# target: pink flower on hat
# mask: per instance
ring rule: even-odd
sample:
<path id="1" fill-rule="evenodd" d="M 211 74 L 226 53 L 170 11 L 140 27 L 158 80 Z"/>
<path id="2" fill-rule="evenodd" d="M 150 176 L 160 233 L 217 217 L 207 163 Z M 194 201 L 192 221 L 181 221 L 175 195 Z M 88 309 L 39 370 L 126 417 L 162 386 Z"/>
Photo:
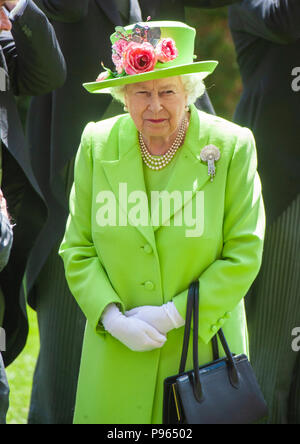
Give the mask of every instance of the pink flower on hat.
<path id="1" fill-rule="evenodd" d="M 164 63 L 169 62 L 177 58 L 178 54 L 178 51 L 174 40 L 170 38 L 163 38 L 158 44 L 156 48 L 156 52 L 157 58 L 159 62 Z"/>
<path id="2" fill-rule="evenodd" d="M 115 64 L 118 74 L 120 74 L 124 71 L 123 55 L 126 49 L 130 42 L 126 40 L 121 38 L 113 44 L 112 48 L 113 50 L 112 59 L 114 64 Z"/>
<path id="3" fill-rule="evenodd" d="M 113 45 L 112 48 L 116 53 L 118 55 L 119 55 L 121 58 L 123 54 L 130 42 L 127 40 L 120 38 L 122 39 L 117 40 Z"/>
<path id="4" fill-rule="evenodd" d="M 123 58 L 121 57 L 117 54 L 113 53 L 112 58 L 114 64 L 116 68 L 118 74 L 122 74 L 124 67 Z"/>
<path id="5" fill-rule="evenodd" d="M 131 75 L 143 73 L 148 72 L 153 70 L 157 62 L 157 58 L 154 47 L 150 43 L 146 42 L 142 43 L 131 42 L 127 47 L 123 56 L 124 67 L 126 74 Z"/>

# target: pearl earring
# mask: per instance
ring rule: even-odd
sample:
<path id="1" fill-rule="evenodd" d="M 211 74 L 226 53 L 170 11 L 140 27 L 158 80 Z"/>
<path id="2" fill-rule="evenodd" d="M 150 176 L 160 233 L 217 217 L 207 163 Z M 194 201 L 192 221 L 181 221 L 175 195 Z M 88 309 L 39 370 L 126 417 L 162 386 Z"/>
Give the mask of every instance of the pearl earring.
<path id="1" fill-rule="evenodd" d="M 189 107 L 187 104 L 185 107 L 185 111 L 188 112 L 190 111 Z"/>
<path id="2" fill-rule="evenodd" d="M 125 104 L 124 109 L 125 110 L 123 111 L 128 112 L 128 108 Z"/>

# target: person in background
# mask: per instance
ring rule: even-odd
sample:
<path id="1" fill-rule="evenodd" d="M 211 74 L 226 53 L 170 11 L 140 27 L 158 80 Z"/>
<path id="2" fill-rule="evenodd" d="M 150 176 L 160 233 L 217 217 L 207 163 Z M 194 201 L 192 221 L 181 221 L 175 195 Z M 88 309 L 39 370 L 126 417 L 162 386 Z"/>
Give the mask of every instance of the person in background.
<path id="1" fill-rule="evenodd" d="M 55 36 L 54 30 L 46 17 L 31 0 L 4 1 L 0 0 L 0 131 L 1 175 L 3 192 L 14 229 L 14 240 L 7 266 L 3 270 L 0 275 L 0 312 L 1 324 L 6 334 L 6 350 L 3 354 L 3 359 L 6 367 L 13 362 L 22 350 L 26 342 L 28 327 L 25 298 L 22 283 L 29 254 L 46 215 L 46 210 L 44 202 L 30 165 L 29 152 L 30 148 L 26 143 L 19 117 L 14 96 L 24 94 L 29 95 L 46 94 L 54 88 L 60 87 L 65 82 L 65 63 Z M 1 227 L 5 227 L 5 212 L 2 211 L 2 223 Z M 5 230 L 1 234 L 1 242 L 6 242 Z M 6 262 L 7 256 L 1 265 Z M 3 249 L 1 254 L 6 254 Z"/>
<path id="2" fill-rule="evenodd" d="M 250 341 L 250 353 L 255 371 L 269 407 L 269 423 L 274 424 L 300 423 L 300 354 L 292 349 L 293 330 L 299 326 L 300 310 L 300 157 L 299 141 L 300 137 L 299 121 L 300 103 L 299 99 L 300 71 L 299 67 L 300 47 L 300 0 L 244 0 L 239 4 L 231 6 L 229 12 L 229 22 L 236 50 L 244 88 L 233 119 L 239 124 L 252 128 L 257 143 L 258 157 L 258 168 L 261 178 L 267 218 L 267 227 L 262 268 L 259 275 L 246 299 Z"/>
<path id="3" fill-rule="evenodd" d="M 211 6 L 217 3 L 207 1 L 159 0 L 147 1 L 128 0 L 35 0 L 36 4 L 43 10 L 53 24 L 67 64 L 68 74 L 64 87 L 45 96 L 36 98 L 32 101 L 28 116 L 28 136 L 32 149 L 32 166 L 40 187 L 47 200 L 48 218 L 31 255 L 27 275 L 27 284 L 30 305 L 37 311 L 40 332 L 41 348 L 35 372 L 29 417 L 29 423 L 64 423 L 68 424 L 72 422 L 85 322 L 84 316 L 73 299 L 68 287 L 62 262 L 58 255 L 58 249 L 64 233 L 68 212 L 68 199 L 74 176 L 74 162 L 83 129 L 88 122 L 107 118 L 124 112 L 122 107 L 109 96 L 94 96 L 87 94 L 81 86 L 86 80 L 95 78 L 101 69 L 101 60 L 105 66 L 112 67 L 111 53 L 108 47 L 109 39 L 116 25 L 120 26 L 139 21 L 150 16 L 154 19 L 165 18 L 184 18 L 184 4 L 196 6 Z M 199 104 L 207 111 L 214 112 L 206 92 Z M 232 1 L 218 2 L 219 7 Z"/>
<path id="4" fill-rule="evenodd" d="M 31 159 L 34 172 L 41 190 L 47 201 L 48 217 L 30 257 L 27 273 L 27 285 L 30 305 L 37 311 L 40 337 L 40 351 L 34 376 L 30 409 L 28 420 L 29 424 L 68 424 L 72 422 L 77 382 L 84 330 L 84 316 L 75 304 L 67 286 L 62 262 L 58 255 L 58 249 L 63 235 L 68 214 L 68 199 L 73 179 L 74 158 L 79 145 L 82 130 L 89 120 L 100 119 L 105 115 L 120 114 L 124 110 L 118 105 L 112 106 L 110 97 L 92 97 L 84 91 L 81 85 L 87 78 L 95 77 L 101 68 L 101 60 L 108 67 L 111 63 L 111 55 L 103 44 L 109 37 L 115 25 L 127 24 L 140 19 L 141 12 L 137 1 L 120 1 L 116 3 L 112 0 L 35 0 L 36 5 L 43 10 L 53 24 L 67 64 L 67 79 L 63 87 L 46 96 L 33 98 L 28 114 L 28 140 L 32 148 Z M 95 62 L 94 54 L 99 53 L 99 60 Z"/>

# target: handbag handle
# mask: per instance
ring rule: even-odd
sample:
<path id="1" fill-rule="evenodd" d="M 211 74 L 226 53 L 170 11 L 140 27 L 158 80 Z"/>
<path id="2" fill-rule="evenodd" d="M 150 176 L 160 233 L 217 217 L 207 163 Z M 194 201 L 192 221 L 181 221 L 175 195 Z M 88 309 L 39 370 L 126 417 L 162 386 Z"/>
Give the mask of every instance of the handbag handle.
<path id="1" fill-rule="evenodd" d="M 189 345 L 189 341 L 191 328 L 191 323 L 194 304 L 194 292 L 193 283 L 189 286 L 187 302 L 186 316 L 185 327 L 182 352 L 179 370 L 179 374 L 181 374 L 185 372 L 186 363 L 187 359 Z"/>
<path id="2" fill-rule="evenodd" d="M 193 354 L 194 376 L 194 395 L 198 402 L 203 402 L 204 396 L 200 378 L 199 368 L 198 349 L 199 312 L 199 281 L 197 280 L 190 285 L 189 289 L 187 305 L 186 326 L 184 336 L 183 350 L 181 360 L 179 373 L 183 373 L 185 369 L 187 357 L 190 332 L 191 328 L 191 319 L 193 314 L 194 329 L 193 330 Z M 223 332 L 221 328 L 218 333 L 219 338 L 227 358 L 227 362 L 230 382 L 231 382 L 232 386 L 238 389 L 240 385 L 239 376 L 233 357 Z M 217 335 L 212 339 L 217 341 Z"/>
<path id="3" fill-rule="evenodd" d="M 193 282 L 190 286 L 188 292 L 187 305 L 186 314 L 185 327 L 181 359 L 179 370 L 179 375 L 185 372 L 187 358 L 189 345 L 189 341 L 191 328 L 191 323 L 194 306 L 194 300 L 195 288 L 196 282 Z M 219 359 L 219 353 L 217 336 L 212 337 L 213 360 L 215 361 Z M 198 329 L 198 322 L 196 327 Z"/>

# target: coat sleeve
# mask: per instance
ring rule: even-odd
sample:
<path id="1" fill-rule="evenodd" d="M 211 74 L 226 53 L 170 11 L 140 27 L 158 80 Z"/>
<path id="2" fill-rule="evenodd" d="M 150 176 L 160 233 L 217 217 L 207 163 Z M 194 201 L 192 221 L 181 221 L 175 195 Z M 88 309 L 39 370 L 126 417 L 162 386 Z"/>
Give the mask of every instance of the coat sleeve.
<path id="1" fill-rule="evenodd" d="M 231 313 L 245 296 L 258 273 L 261 265 L 265 227 L 265 215 L 260 180 L 257 171 L 257 161 L 255 143 L 252 133 L 247 129 L 241 129 L 241 133 L 232 158 L 228 172 L 225 196 L 225 203 L 223 229 L 223 249 L 220 258 L 210 265 L 199 278 L 200 290 L 199 321 L 199 335 L 204 342 L 208 343 L 218 330 L 229 317 Z M 186 306 L 188 289 L 172 299 L 183 318 L 186 314 Z"/>
<path id="2" fill-rule="evenodd" d="M 229 21 L 230 27 L 233 32 L 242 32 L 271 41 L 284 44 L 292 43 L 300 38 L 300 4 L 299 0 L 243 0 L 241 3 L 231 6 L 229 12 Z"/>
<path id="3" fill-rule="evenodd" d="M 55 35 L 54 29 L 46 17 L 32 1 L 28 0 L 27 5 L 23 13 L 15 16 L 11 33 L 6 32 L 0 35 L 0 41 L 8 68 L 9 75 L 13 90 L 16 95 L 22 94 L 27 95 L 40 95 L 45 94 L 63 85 L 66 77 L 66 68 L 65 61 Z"/>
<path id="4" fill-rule="evenodd" d="M 70 23 L 74 23 L 78 22 L 84 18 L 87 14 L 90 0 L 34 0 L 37 6 L 46 14 L 48 18 L 59 22 Z"/>
<path id="5" fill-rule="evenodd" d="M 105 271 L 97 252 L 93 241 L 91 220 L 93 188 L 92 190 L 93 176 L 92 139 L 92 132 L 93 124 L 89 124 L 84 131 L 80 147 L 76 158 L 74 176 L 74 183 L 70 198 L 70 213 L 67 225 L 64 239 L 61 245 L 59 253 L 64 262 L 66 277 L 70 290 L 75 298 L 90 324 L 98 331 L 100 331 L 99 321 L 106 306 L 111 303 L 117 303 L 124 312 L 125 308 L 121 300 L 113 288 Z"/>

